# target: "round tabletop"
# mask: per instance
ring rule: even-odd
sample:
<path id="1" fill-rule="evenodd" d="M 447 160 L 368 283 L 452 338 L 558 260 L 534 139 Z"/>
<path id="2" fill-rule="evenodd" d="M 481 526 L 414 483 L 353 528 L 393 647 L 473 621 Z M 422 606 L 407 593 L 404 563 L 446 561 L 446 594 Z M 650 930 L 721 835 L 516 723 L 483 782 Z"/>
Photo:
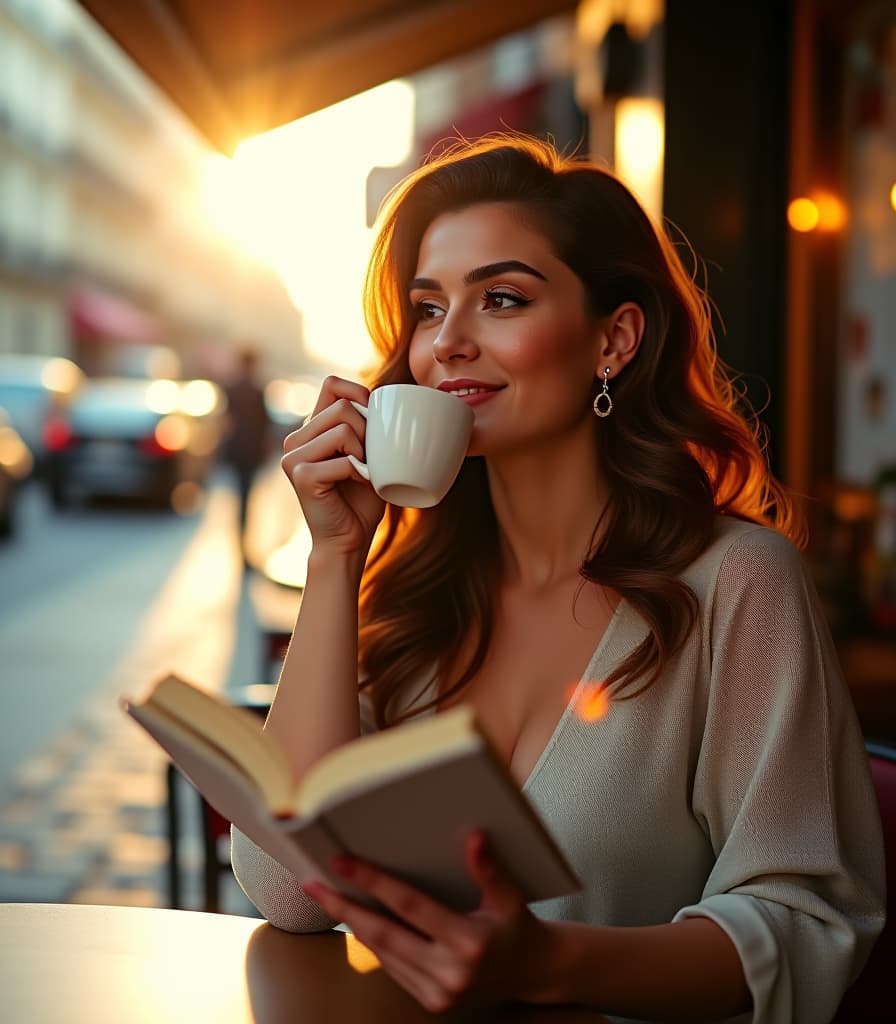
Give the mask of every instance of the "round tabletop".
<path id="1" fill-rule="evenodd" d="M 262 1024 L 308 1024 L 350 1021 L 399 1024 L 434 1020 L 382 972 L 374 956 L 350 935 L 339 931 L 312 935 L 291 935 L 253 918 L 158 909 L 46 904 L 4 904 L 0 906 L 0 1019 L 18 1024 Z M 491 1008 L 481 1011 L 460 1011 L 436 1018 L 442 1021 L 597 1024 L 605 1018 L 584 1010 L 525 1007 Z"/>

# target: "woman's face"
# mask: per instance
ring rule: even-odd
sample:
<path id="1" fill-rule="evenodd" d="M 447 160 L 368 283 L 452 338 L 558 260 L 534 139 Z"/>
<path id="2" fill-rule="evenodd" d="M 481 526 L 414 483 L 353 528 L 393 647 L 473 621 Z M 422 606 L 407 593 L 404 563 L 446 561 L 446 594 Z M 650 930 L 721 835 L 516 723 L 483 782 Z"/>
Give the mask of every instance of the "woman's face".
<path id="1" fill-rule="evenodd" d="M 597 322 L 588 314 L 583 283 L 555 254 L 547 238 L 521 220 L 517 208 L 508 203 L 483 203 L 436 218 L 424 234 L 409 297 L 417 317 L 409 349 L 410 370 L 418 384 L 452 391 L 475 410 L 475 425 L 469 453 L 491 455 L 564 436 L 591 419 L 590 400 L 599 357 L 601 336 Z"/>

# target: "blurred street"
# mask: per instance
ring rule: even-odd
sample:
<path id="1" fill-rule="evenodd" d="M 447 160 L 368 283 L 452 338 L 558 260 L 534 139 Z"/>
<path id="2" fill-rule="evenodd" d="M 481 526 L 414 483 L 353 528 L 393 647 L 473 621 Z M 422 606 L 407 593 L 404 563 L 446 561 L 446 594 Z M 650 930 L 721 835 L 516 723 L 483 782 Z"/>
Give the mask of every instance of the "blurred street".
<path id="1" fill-rule="evenodd" d="M 199 508 L 190 516 L 119 506 L 86 507 L 54 514 L 36 483 L 25 493 L 18 537 L 0 548 L 0 650 L 3 717 L 0 726 L 0 900 L 167 905 L 164 756 L 118 708 L 119 697 L 139 695 L 151 680 L 172 669 L 210 688 L 225 690 L 264 680 L 262 639 L 251 596 L 252 569 L 244 569 L 236 532 L 237 501 L 228 475 L 219 471 Z M 250 500 L 249 555 L 260 558 L 289 535 L 295 515 L 275 465 L 262 474 Z M 192 827 L 183 844 L 185 904 L 200 906 L 198 815 L 186 813 Z M 223 908 L 238 912 L 249 908 L 234 884 Z"/>

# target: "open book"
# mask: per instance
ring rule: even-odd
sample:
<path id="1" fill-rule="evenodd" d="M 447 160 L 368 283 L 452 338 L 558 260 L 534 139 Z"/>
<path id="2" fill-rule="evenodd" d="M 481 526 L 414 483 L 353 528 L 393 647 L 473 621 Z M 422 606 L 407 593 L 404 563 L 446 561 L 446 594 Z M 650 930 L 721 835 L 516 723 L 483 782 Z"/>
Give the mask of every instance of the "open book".
<path id="1" fill-rule="evenodd" d="M 302 880 L 317 878 L 358 898 L 362 895 L 328 869 L 333 857 L 344 853 L 374 863 L 458 910 L 474 909 L 481 895 L 467 872 L 464 858 L 465 840 L 474 829 L 484 830 L 493 853 L 532 902 L 567 894 L 581 887 L 576 875 L 492 747 L 470 708 L 458 707 L 359 738 L 324 755 L 298 783 L 292 778 L 285 756 L 255 714 L 172 675 L 159 680 L 141 702 L 122 702 L 125 709 L 165 750 L 213 808 Z"/>

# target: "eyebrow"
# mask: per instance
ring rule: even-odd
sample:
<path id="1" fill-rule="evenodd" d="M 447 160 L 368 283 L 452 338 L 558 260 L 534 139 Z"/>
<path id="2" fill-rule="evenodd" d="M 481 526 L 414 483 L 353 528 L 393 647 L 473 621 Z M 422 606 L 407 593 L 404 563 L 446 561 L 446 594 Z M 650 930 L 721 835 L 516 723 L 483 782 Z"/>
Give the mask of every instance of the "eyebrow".
<path id="1" fill-rule="evenodd" d="M 463 282 L 466 286 L 481 282 L 508 272 L 516 272 L 528 274 L 544 281 L 548 280 L 540 271 L 521 261 L 512 259 L 496 262 L 473 269 L 463 276 Z M 410 290 L 441 290 L 440 282 L 431 278 L 415 278 L 410 285 Z"/>

